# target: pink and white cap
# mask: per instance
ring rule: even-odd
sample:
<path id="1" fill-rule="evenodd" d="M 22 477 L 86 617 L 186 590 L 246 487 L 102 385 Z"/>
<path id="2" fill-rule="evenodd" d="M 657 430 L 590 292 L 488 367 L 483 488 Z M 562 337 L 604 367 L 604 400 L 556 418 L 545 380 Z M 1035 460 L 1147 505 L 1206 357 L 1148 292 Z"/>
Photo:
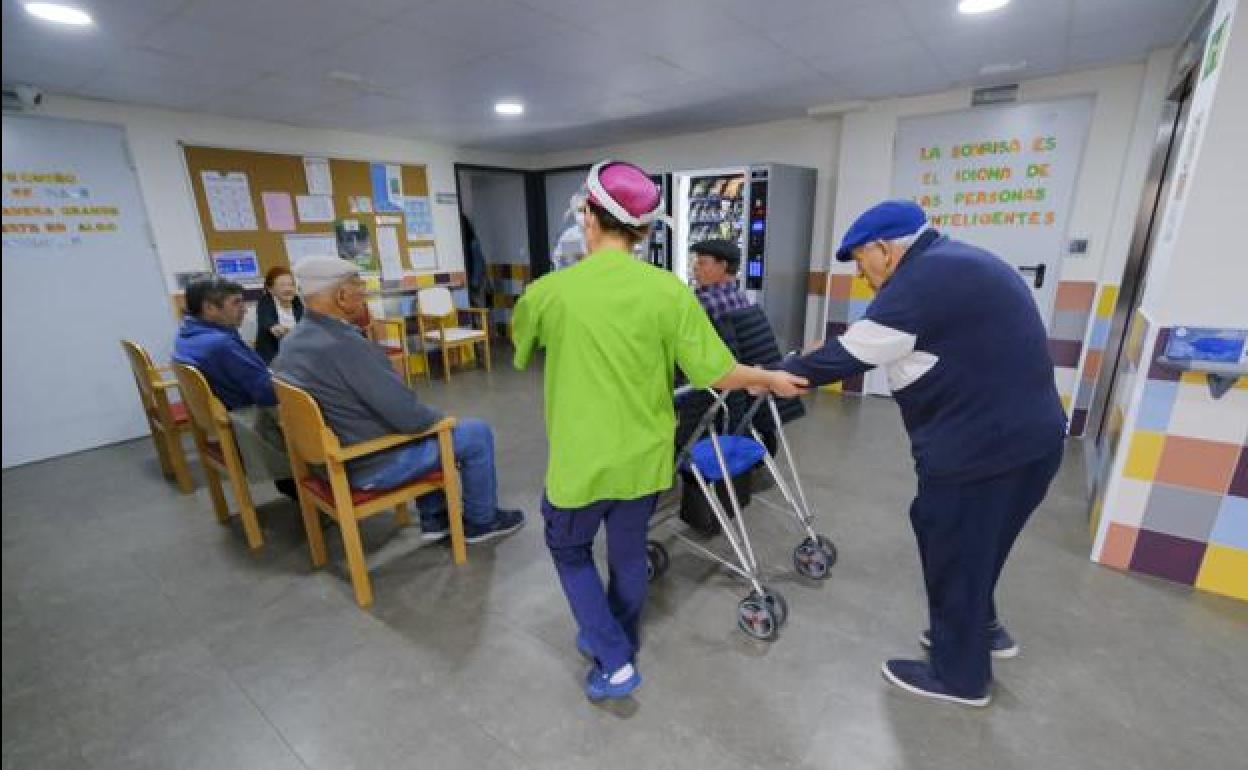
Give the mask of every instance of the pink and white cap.
<path id="1" fill-rule="evenodd" d="M 603 208 L 622 223 L 634 226 L 646 226 L 662 218 L 662 197 L 658 187 L 641 168 L 626 162 L 607 160 L 594 164 L 587 177 L 588 199 Z"/>

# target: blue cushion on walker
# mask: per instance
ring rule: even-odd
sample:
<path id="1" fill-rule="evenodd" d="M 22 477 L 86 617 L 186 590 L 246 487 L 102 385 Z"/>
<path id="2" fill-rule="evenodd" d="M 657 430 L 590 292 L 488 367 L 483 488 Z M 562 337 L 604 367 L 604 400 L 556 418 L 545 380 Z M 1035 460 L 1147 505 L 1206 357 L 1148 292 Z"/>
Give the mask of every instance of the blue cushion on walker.
<path id="1" fill-rule="evenodd" d="M 718 438 L 730 476 L 736 477 L 752 468 L 762 461 L 766 453 L 765 446 L 749 437 L 733 435 L 726 435 Z M 723 474 L 710 438 L 705 438 L 695 443 L 691 451 L 690 460 L 686 462 L 686 469 L 690 463 L 694 464 L 706 480 L 713 482 L 723 479 Z"/>

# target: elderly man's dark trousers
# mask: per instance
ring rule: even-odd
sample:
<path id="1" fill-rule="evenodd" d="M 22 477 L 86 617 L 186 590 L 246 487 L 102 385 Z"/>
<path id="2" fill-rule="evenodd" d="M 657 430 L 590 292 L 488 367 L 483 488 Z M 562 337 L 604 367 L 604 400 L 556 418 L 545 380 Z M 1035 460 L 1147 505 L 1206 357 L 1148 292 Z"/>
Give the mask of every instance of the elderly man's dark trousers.
<path id="1" fill-rule="evenodd" d="M 911 508 L 911 520 L 917 539 L 930 614 L 931 664 L 934 674 L 957 695 L 977 697 L 986 693 L 991 677 L 989 626 L 997 620 L 993 596 L 999 575 L 1013 544 L 1030 515 L 1043 500 L 1061 462 L 1062 450 L 1060 444 L 1055 450 L 1030 463 L 1003 474 L 967 483 L 948 483 L 920 478 L 917 494 Z"/>

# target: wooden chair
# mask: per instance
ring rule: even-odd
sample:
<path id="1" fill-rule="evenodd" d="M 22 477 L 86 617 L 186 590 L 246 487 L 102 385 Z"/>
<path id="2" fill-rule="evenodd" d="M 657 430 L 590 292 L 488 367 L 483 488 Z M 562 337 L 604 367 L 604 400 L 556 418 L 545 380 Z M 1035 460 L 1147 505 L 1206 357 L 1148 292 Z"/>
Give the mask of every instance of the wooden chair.
<path id="1" fill-rule="evenodd" d="M 411 386 L 409 350 L 405 318 L 382 318 L 371 320 L 368 329 L 368 337 L 374 342 L 383 348 L 392 364 L 404 379 L 405 384 Z M 426 374 L 428 377 L 428 367 L 426 361 Z"/>
<path id="2" fill-rule="evenodd" d="M 221 474 L 227 477 L 240 510 L 239 514 L 248 546 L 254 551 L 265 544 L 228 413 L 221 401 L 214 395 L 202 373 L 192 365 L 174 363 L 173 369 L 191 417 L 192 433 L 208 483 L 208 487 L 218 522 L 227 524 L 231 513 L 224 496 Z"/>
<path id="3" fill-rule="evenodd" d="M 449 290 L 444 287 L 432 287 L 419 290 L 417 299 L 418 311 L 417 318 L 426 372 L 429 372 L 429 348 L 434 344 L 442 353 L 445 380 L 450 382 L 450 353 L 465 349 L 472 349 L 480 342 L 484 347 L 484 365 L 488 372 L 491 368 L 488 309 L 466 308 L 461 311 L 477 315 L 482 328 L 460 327 L 458 315 L 460 310 L 455 307 Z"/>
<path id="4" fill-rule="evenodd" d="M 190 430 L 189 416 L 185 404 L 170 401 L 169 392 L 177 389 L 177 383 L 162 375 L 169 372 L 168 367 L 157 367 L 145 349 L 137 343 L 129 340 L 121 340 L 121 344 L 129 360 L 135 379 L 141 402 L 157 452 L 162 471 L 165 476 L 174 478 L 179 491 L 188 495 L 194 490 L 194 482 L 191 476 L 182 442 L 182 435 Z"/>
<path id="5" fill-rule="evenodd" d="M 423 434 L 394 434 L 344 447 L 325 423 L 319 405 L 306 391 L 274 377 L 281 419 L 298 491 L 300 506 L 314 567 L 323 566 L 328 559 L 318 510 L 338 521 L 356 600 L 361 607 L 372 605 L 373 595 L 358 526 L 359 520 L 394 508 L 399 526 L 411 524 L 408 502 L 442 489 L 446 496 L 453 562 L 458 565 L 466 562 L 459 473 L 455 462 L 451 431 L 456 421 L 452 418 L 443 419 Z M 405 485 L 389 490 L 367 491 L 351 489 L 344 464 L 349 460 L 367 456 L 416 440 L 436 436 L 440 447 L 441 469 Z M 325 477 L 313 473 L 308 465 L 324 465 Z"/>

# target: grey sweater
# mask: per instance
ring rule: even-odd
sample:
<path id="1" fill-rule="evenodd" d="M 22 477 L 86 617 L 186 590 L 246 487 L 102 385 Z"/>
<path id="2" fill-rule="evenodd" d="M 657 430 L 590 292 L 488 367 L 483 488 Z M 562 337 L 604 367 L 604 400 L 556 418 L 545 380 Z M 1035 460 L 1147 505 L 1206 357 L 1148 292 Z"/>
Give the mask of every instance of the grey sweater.
<path id="1" fill-rule="evenodd" d="M 362 337 L 356 328 L 344 322 L 308 309 L 294 328 L 282 341 L 279 354 L 272 363 L 272 370 L 281 378 L 308 391 L 318 403 L 326 421 L 344 446 L 395 433 L 417 433 L 427 429 L 444 416 L 438 410 L 420 403 L 393 368 L 382 348 Z M 350 461 L 347 468 L 350 476 L 374 471 L 388 463 L 387 452 Z"/>

